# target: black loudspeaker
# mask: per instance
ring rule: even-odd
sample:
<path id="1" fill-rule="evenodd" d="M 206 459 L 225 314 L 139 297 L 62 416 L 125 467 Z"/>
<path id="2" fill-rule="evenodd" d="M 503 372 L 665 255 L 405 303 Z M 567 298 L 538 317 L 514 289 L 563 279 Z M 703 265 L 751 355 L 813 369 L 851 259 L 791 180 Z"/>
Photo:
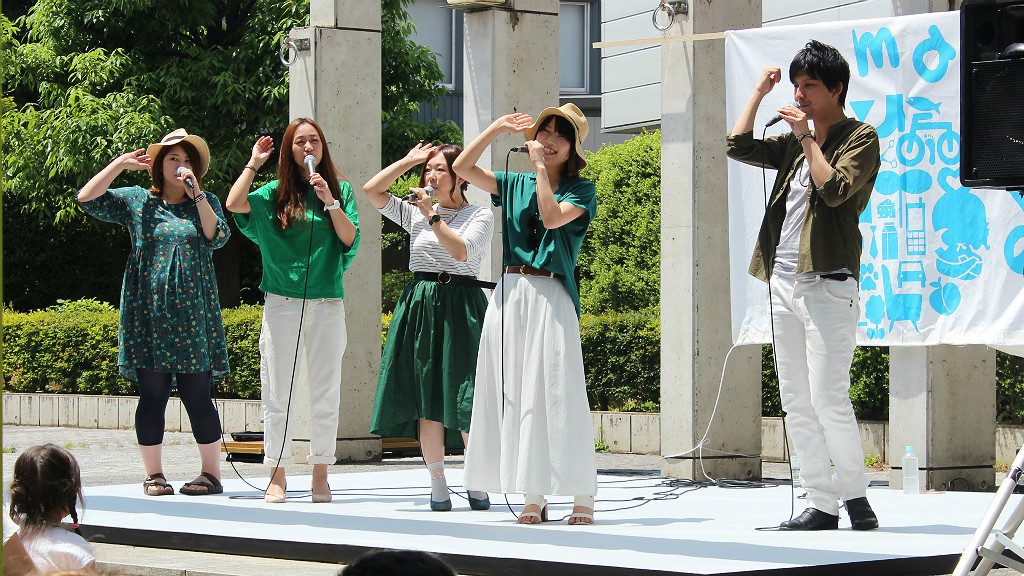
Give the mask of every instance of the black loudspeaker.
<path id="1" fill-rule="evenodd" d="M 1024 187 L 1024 0 L 964 0 L 961 7 L 961 112 L 960 116 L 961 158 L 960 180 L 967 187 Z"/>

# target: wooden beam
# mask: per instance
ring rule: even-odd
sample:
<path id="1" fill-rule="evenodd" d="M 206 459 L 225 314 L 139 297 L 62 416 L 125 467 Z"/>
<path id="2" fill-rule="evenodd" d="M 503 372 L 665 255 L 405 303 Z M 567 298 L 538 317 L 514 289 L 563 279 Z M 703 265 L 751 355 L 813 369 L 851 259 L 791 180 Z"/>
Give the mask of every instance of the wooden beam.
<path id="1" fill-rule="evenodd" d="M 707 33 L 676 36 L 667 36 L 635 39 L 611 41 L 596 42 L 591 45 L 594 49 L 632 46 L 647 46 L 660 45 L 673 42 L 694 41 L 717 40 L 725 38 L 726 32 L 717 32 L 713 33 Z"/>

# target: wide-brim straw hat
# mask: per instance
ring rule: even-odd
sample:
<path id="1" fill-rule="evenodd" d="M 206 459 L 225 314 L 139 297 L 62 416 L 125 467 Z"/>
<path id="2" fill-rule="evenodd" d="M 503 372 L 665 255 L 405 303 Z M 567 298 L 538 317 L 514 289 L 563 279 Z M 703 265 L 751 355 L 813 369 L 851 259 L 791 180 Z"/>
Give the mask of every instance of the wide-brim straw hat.
<path id="1" fill-rule="evenodd" d="M 561 116 L 570 122 L 573 126 L 575 130 L 575 149 L 581 160 L 586 164 L 586 153 L 584 149 L 583 144 L 589 132 L 589 128 L 587 120 L 582 111 L 574 103 L 568 103 L 558 107 L 549 107 L 544 109 L 539 115 L 534 123 L 525 133 L 526 140 L 534 140 L 537 132 L 550 116 Z"/>
<path id="2" fill-rule="evenodd" d="M 209 168 L 210 162 L 210 154 L 208 146 L 204 139 L 196 135 L 190 135 L 184 128 L 179 128 L 169 133 L 162 138 L 160 142 L 149 145 L 146 150 L 146 154 L 154 161 L 161 150 L 165 147 L 173 146 L 182 142 L 187 142 L 194 146 L 199 154 L 200 158 L 196 159 L 189 158 L 193 163 L 194 171 L 200 178 L 204 177 Z"/>

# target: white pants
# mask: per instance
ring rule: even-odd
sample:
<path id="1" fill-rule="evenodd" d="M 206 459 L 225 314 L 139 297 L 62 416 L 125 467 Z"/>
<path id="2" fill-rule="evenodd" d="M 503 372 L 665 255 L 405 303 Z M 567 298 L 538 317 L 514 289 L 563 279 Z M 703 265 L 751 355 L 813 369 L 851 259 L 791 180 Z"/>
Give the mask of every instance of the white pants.
<path id="1" fill-rule="evenodd" d="M 266 293 L 260 338 L 261 368 L 261 396 L 264 412 L 264 462 L 274 467 L 286 466 L 292 463 L 291 441 L 295 427 L 295 403 L 291 386 L 300 382 L 304 375 L 309 387 L 310 422 L 309 426 L 310 464 L 334 464 L 339 413 L 343 355 L 347 344 L 344 302 L 339 298 L 306 300 L 303 313 L 303 300 Z M 302 315 L 301 339 L 298 335 L 301 313 Z"/>
<path id="2" fill-rule="evenodd" d="M 773 275 L 771 279 L 771 296 L 781 401 L 794 450 L 801 463 L 801 476 L 808 495 L 810 506 L 828 514 L 838 515 L 839 501 L 865 496 L 867 483 L 861 439 L 849 395 L 851 365 L 856 343 L 856 328 L 859 316 L 858 284 L 852 278 L 845 281 Z M 837 472 L 834 479 L 831 468 L 833 463 Z"/>

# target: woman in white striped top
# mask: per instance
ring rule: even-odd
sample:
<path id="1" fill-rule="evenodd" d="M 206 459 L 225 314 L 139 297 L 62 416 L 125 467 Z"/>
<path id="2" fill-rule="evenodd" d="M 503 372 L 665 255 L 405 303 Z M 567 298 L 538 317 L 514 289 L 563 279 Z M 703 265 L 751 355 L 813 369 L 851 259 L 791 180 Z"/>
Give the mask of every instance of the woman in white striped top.
<path id="1" fill-rule="evenodd" d="M 470 204 L 464 195 L 468 184 L 451 170 L 451 165 L 462 151 L 459 146 L 419 144 L 400 160 L 383 169 L 363 187 L 368 199 L 382 214 L 410 233 L 410 268 L 415 277 L 405 287 L 396 306 L 383 351 L 370 432 L 387 437 L 418 437 L 424 460 L 431 477 L 431 510 L 444 512 L 453 508 L 444 474 L 445 445 L 455 445 L 468 439 L 478 347 L 487 300 L 476 277 L 483 255 L 489 250 L 494 222 L 490 208 Z M 406 200 L 390 195 L 389 188 L 402 174 L 424 163 L 419 185 Z M 490 504 L 486 492 L 468 492 L 468 502 L 473 509 L 487 510 Z"/>

